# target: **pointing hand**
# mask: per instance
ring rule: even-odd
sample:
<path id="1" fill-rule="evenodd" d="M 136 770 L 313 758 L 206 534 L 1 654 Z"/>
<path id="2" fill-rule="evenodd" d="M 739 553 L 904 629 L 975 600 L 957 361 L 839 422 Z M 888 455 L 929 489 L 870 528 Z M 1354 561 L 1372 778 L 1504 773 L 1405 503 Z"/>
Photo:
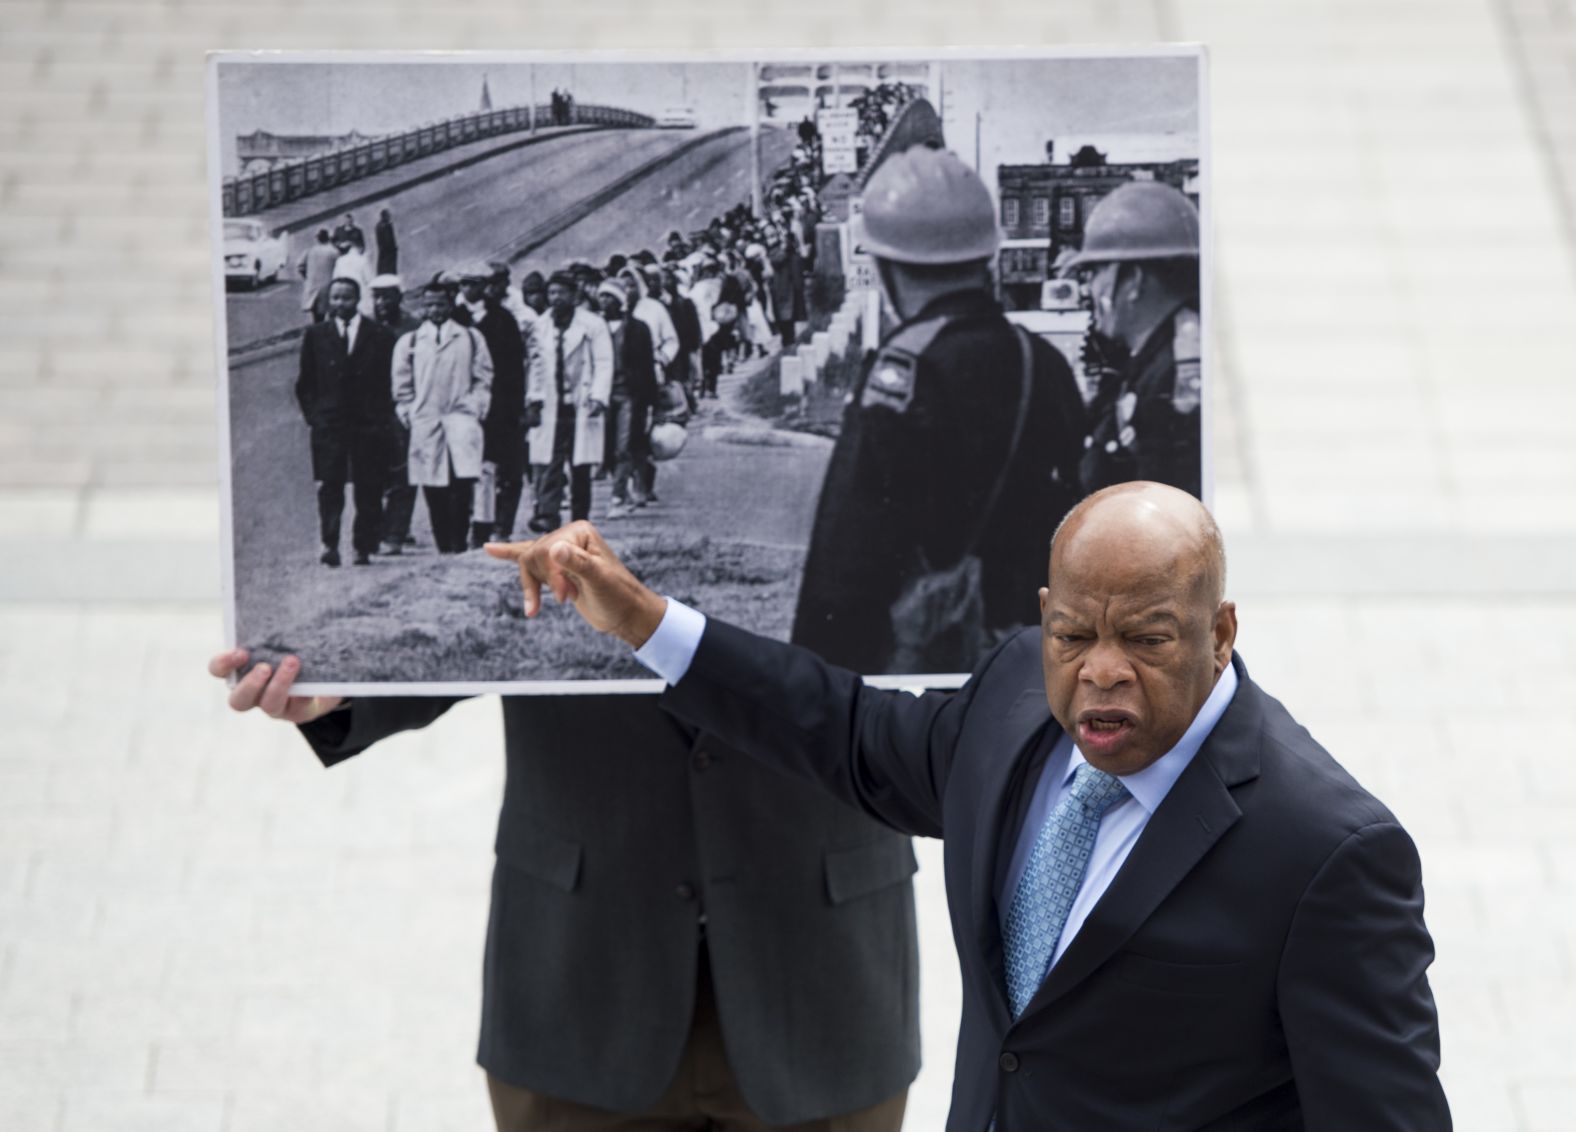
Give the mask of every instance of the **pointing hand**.
<path id="1" fill-rule="evenodd" d="M 486 545 L 485 550 L 494 558 L 516 562 L 520 573 L 526 616 L 534 617 L 540 612 L 542 587 L 546 585 L 559 600 L 572 602 L 582 617 L 597 631 L 614 635 L 637 649 L 646 642 L 661 622 L 666 609 L 666 600 L 642 584 L 620 561 L 593 525 L 581 520 L 532 541 Z"/>

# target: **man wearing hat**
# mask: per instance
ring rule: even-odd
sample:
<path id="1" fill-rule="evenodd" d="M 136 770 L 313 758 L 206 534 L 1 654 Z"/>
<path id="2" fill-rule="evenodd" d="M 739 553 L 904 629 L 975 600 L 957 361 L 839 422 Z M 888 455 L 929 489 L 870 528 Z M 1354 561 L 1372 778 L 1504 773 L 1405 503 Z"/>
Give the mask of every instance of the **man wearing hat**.
<path id="1" fill-rule="evenodd" d="M 1055 348 L 1009 323 L 993 295 L 990 267 L 999 245 L 994 203 L 979 176 L 951 152 L 918 146 L 885 159 L 872 176 L 864 194 L 863 243 L 873 256 L 885 301 L 897 324 L 855 385 L 823 483 L 791 638 L 838 664 L 867 674 L 969 671 L 994 636 L 1039 620 L 1034 595 L 1043 569 L 1043 552 L 1060 518 L 1079 498 L 1077 463 L 1085 430 L 1083 402 L 1068 365 Z M 867 548 L 851 558 L 848 546 Z"/>
<path id="2" fill-rule="evenodd" d="M 389 446 L 390 464 L 383 501 L 384 526 L 381 551 L 387 555 L 399 555 L 412 541 L 409 533 L 417 490 L 408 479 L 408 431 L 395 414 L 390 400 L 389 426 L 392 442 Z M 398 274 L 381 274 L 372 280 L 374 319 L 396 339 L 419 328 L 421 320 L 403 309 L 403 284 Z"/>
<path id="3" fill-rule="evenodd" d="M 525 309 L 521 316 L 523 324 L 528 321 L 532 322 L 547 309 L 546 282 L 541 273 L 533 270 L 523 277 L 520 287 L 520 296 Z"/>
<path id="4" fill-rule="evenodd" d="M 1088 215 L 1082 249 L 1062 270 L 1082 277 L 1092 302 L 1094 329 L 1120 364 L 1115 376 L 1103 380 L 1092 407 L 1093 426 L 1087 437 L 1081 472 L 1085 490 L 1092 491 L 1129 479 L 1164 482 L 1197 496 L 1201 495 L 1201 339 L 1199 305 L 1199 217 L 1194 204 L 1178 189 L 1160 182 L 1130 182 L 1111 191 Z"/>
<path id="5" fill-rule="evenodd" d="M 483 422 L 489 406 L 493 364 L 484 338 L 474 328 L 461 326 L 451 318 L 452 302 L 444 284 L 433 282 L 424 289 L 427 319 L 419 328 L 404 335 L 395 347 L 392 380 L 396 414 L 408 431 L 408 482 L 422 488 L 439 554 L 456 554 L 466 550 L 472 487 L 481 474 L 484 448 Z"/>
<path id="6" fill-rule="evenodd" d="M 548 309 L 534 322 L 534 348 L 527 385 L 528 454 L 535 471 L 535 512 L 528 526 L 535 532 L 551 531 L 561 525 L 563 496 L 568 485 L 572 519 L 589 518 L 591 501 L 591 468 L 603 458 L 605 418 L 613 381 L 613 346 L 607 325 L 601 316 L 579 307 L 580 287 L 575 277 L 563 271 L 554 273 L 547 284 Z"/>
<path id="7" fill-rule="evenodd" d="M 487 265 L 475 262 L 464 264 L 453 272 L 458 281 L 459 294 L 454 306 L 454 321 L 465 326 L 478 326 L 487 311 L 485 291 L 491 272 Z"/>

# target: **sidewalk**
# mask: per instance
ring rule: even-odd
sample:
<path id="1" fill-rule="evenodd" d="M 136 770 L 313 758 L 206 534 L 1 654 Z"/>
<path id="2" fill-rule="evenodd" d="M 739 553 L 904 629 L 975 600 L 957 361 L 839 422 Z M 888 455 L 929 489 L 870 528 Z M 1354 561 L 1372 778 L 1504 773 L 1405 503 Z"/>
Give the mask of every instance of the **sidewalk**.
<path id="1" fill-rule="evenodd" d="M 485 1129 L 491 1125 L 474 1051 L 491 845 L 502 771 L 493 706 L 462 704 L 439 725 L 326 773 L 287 728 L 229 713 L 203 662 L 221 643 L 200 52 L 209 45 L 396 48 L 844 44 L 891 41 L 894 11 L 877 3 L 734 9 L 624 4 L 544 24 L 519 5 L 480 0 L 437 21 L 415 0 L 335 7 L 138 0 L 8 0 L 0 63 L 0 288 L 8 322 L 0 343 L 0 1028 L 0 1129 L 22 1132 Z M 1462 1132 L 1569 1132 L 1576 1096 L 1576 713 L 1576 455 L 1569 329 L 1576 324 L 1576 19 L 1567 0 L 1007 0 L 981 9 L 924 0 L 902 16 L 914 43 L 1208 41 L 1212 68 L 1217 509 L 1227 534 L 1244 657 L 1256 678 L 1403 819 L 1423 854 L 1448 1093 Z M 908 1132 L 939 1132 L 946 1109 L 959 998 L 937 844 L 919 845 L 925 1068 L 911 1096 Z"/>

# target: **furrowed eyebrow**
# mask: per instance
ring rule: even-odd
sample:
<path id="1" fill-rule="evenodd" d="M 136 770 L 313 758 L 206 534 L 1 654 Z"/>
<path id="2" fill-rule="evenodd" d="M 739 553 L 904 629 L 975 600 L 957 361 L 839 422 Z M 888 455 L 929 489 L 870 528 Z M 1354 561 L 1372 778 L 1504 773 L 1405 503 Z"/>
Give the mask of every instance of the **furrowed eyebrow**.
<path id="1" fill-rule="evenodd" d="M 1160 610 L 1147 612 L 1135 618 L 1132 623 L 1134 627 L 1154 625 L 1158 623 L 1165 623 L 1178 629 L 1182 628 L 1182 622 L 1176 615 L 1168 611 Z"/>

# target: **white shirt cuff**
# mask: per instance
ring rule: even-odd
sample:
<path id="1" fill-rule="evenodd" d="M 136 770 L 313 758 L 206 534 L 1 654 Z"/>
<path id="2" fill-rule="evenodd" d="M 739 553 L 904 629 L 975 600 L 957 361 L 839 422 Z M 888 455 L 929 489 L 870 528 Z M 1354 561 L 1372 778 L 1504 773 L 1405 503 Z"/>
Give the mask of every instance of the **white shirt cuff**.
<path id="1" fill-rule="evenodd" d="M 678 683 L 686 674 L 701 640 L 706 624 L 705 615 L 668 596 L 664 616 L 656 630 L 643 646 L 634 652 L 635 658 L 670 685 Z"/>

